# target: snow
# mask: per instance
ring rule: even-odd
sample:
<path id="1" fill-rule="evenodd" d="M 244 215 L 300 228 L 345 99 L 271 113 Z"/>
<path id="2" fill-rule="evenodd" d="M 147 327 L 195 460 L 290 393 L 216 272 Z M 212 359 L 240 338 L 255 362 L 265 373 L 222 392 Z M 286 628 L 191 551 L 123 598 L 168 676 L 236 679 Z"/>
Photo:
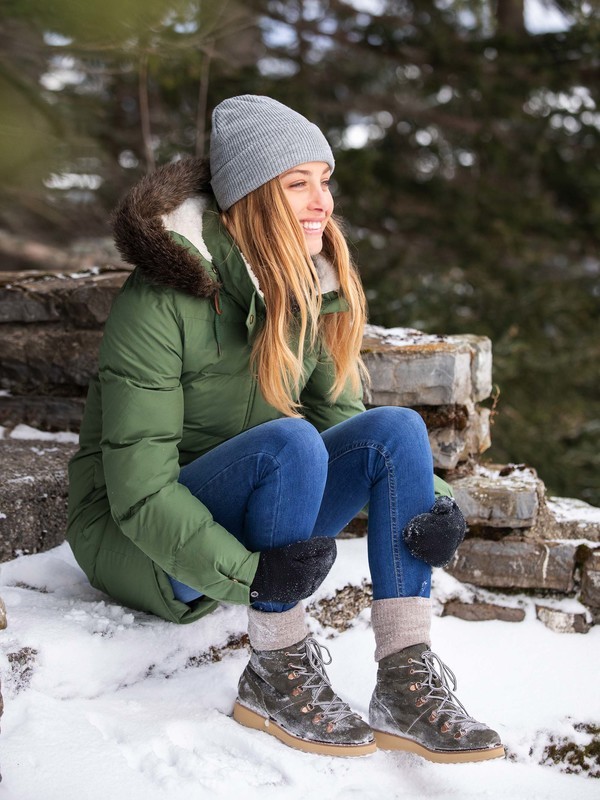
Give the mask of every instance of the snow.
<path id="1" fill-rule="evenodd" d="M 25 424 L 19 424 L 10 432 L 10 438 L 18 440 L 52 441 L 62 443 L 72 443 L 77 444 L 79 441 L 79 435 L 72 432 L 49 432 L 40 430 L 29 426 Z"/>
<path id="2" fill-rule="evenodd" d="M 449 341 L 448 337 L 435 334 L 426 334 L 416 329 L 400 327 L 390 328 L 374 325 L 367 325 L 365 328 L 365 337 L 371 336 L 380 339 L 383 343 L 400 347 L 407 346 L 434 344 Z"/>
<path id="3" fill-rule="evenodd" d="M 557 521 L 562 522 L 572 522 L 596 525 L 600 524 L 600 508 L 592 506 L 585 502 L 575 498 L 549 497 L 547 500 L 547 506 Z"/>
<path id="4" fill-rule="evenodd" d="M 489 479 L 491 486 L 495 482 L 500 484 L 507 491 L 514 490 L 523 485 L 537 485 L 539 482 L 535 469 L 522 464 L 494 465 L 477 464 L 474 469 L 472 474 L 479 477 Z"/>
<path id="5" fill-rule="evenodd" d="M 0 567 L 0 592 L 7 605 L 9 628 L 0 633 L 0 669 L 6 705 L 0 740 L 3 780 L 0 790 L 2 800 L 101 800 L 111 797 L 133 800 L 166 800 L 174 795 L 192 798 L 242 798 L 246 800 L 299 800 L 310 797 L 344 800 L 493 798 L 499 800 L 597 799 L 598 781 L 539 764 L 552 733 L 585 744 L 590 735 L 573 727 L 578 723 L 600 723 L 600 694 L 595 690 L 600 652 L 600 626 L 585 635 L 553 633 L 535 618 L 533 598 L 518 598 L 527 612 L 524 623 L 468 622 L 450 617 L 433 617 L 433 647 L 458 675 L 458 696 L 472 714 L 499 730 L 511 758 L 475 764 L 437 765 L 407 754 L 380 751 L 366 758 L 348 759 L 309 755 L 288 748 L 271 736 L 239 726 L 230 718 L 238 678 L 248 657 L 244 649 L 223 651 L 221 661 L 209 660 L 210 647 L 218 649 L 245 631 L 245 609 L 226 605 L 193 625 L 178 626 L 120 606 L 90 587 L 65 544 L 46 553 L 20 557 Z M 333 662 L 328 670 L 335 689 L 365 716 L 376 672 L 368 608 L 344 634 L 333 634 L 311 619 L 314 634 L 332 650 Z M 339 541 L 338 560 L 315 598 L 324 598 L 350 582 L 359 586 L 367 576 L 365 539 Z M 433 580 L 436 602 L 455 597 L 469 601 L 474 591 L 437 569 Z M 15 665 L 14 653 L 32 648 L 31 664 Z"/>

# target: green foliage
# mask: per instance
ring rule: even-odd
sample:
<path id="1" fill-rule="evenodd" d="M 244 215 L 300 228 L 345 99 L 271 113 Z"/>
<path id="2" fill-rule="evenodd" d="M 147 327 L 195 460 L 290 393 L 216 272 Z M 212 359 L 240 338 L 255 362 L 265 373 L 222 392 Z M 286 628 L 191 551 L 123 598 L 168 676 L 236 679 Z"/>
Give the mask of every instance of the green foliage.
<path id="1" fill-rule="evenodd" d="M 166 14 L 177 4 L 169 0 L 102 0 L 102 2 L 81 2 L 81 0 L 54 0 L 50 3 L 45 0 L 4 0 L 2 16 L 22 21 L 29 26 L 35 27 L 39 32 L 49 32 L 73 39 L 76 47 L 102 44 L 126 46 L 132 38 L 136 40 L 143 31 L 151 30 L 156 26 L 160 26 Z"/>

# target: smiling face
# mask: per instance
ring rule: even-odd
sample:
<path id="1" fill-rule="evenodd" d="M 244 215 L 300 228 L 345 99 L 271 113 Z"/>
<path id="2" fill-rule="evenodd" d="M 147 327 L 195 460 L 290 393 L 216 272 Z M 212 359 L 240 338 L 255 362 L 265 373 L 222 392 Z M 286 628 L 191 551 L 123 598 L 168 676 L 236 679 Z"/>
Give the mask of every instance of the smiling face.
<path id="1" fill-rule="evenodd" d="M 325 162 L 306 162 L 291 169 L 279 176 L 281 185 L 294 214 L 302 227 L 310 256 L 318 255 L 323 246 L 323 233 L 326 225 L 333 211 L 334 204 L 332 196 L 329 190 L 330 168 Z"/>

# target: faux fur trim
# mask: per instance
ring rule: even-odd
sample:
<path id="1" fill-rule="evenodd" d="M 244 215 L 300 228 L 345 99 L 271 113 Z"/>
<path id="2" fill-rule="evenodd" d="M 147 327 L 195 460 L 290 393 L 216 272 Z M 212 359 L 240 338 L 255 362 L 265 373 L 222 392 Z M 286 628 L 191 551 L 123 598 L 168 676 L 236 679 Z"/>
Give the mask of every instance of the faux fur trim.
<path id="1" fill-rule="evenodd" d="M 201 240 L 201 227 L 197 234 L 191 233 L 190 228 L 192 215 L 196 220 L 203 194 L 212 194 L 209 165 L 206 160 L 187 158 L 159 168 L 136 184 L 124 198 L 113 215 L 113 227 L 117 248 L 125 260 L 139 268 L 151 283 L 176 289 L 197 297 L 212 297 L 220 286 L 204 269 L 196 257 L 172 238 L 165 227 L 165 219 L 170 223 L 171 218 L 180 221 L 187 232 L 179 231 L 194 244 L 208 260 L 212 260 L 203 243 L 199 247 L 198 234 Z"/>

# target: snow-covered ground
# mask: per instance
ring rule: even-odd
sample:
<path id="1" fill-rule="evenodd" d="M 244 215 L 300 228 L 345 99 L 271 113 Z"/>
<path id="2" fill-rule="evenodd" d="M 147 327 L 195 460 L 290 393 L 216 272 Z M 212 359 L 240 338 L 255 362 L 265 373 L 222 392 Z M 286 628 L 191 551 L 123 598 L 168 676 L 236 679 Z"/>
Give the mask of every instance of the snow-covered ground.
<path id="1" fill-rule="evenodd" d="M 225 652 L 221 660 L 213 661 L 206 655 L 245 630 L 245 609 L 225 606 L 193 625 L 179 626 L 118 606 L 88 585 L 65 544 L 48 553 L 21 557 L 0 567 L 0 594 L 7 604 L 9 627 L 0 634 L 0 669 L 6 706 L 0 740 L 1 800 L 144 800 L 226 798 L 361 800 L 493 798 L 497 800 L 598 799 L 600 781 L 539 764 L 551 734 L 586 743 L 588 736 L 573 729 L 576 723 L 600 724 L 599 672 L 600 625 L 586 635 L 553 633 L 535 618 L 533 601 L 522 599 L 528 613 L 524 622 L 466 622 L 450 617 L 433 617 L 433 648 L 459 676 L 458 696 L 472 714 L 499 729 L 511 757 L 505 760 L 463 765 L 435 765 L 412 755 L 379 751 L 370 757 L 349 759 L 309 755 L 290 749 L 264 733 L 243 728 L 230 718 L 238 679 L 248 655 L 244 649 Z M 361 713 L 366 714 L 375 674 L 368 609 L 341 635 L 311 624 L 334 658 L 329 673 L 335 688 Z M 340 541 L 338 561 L 318 594 L 325 597 L 349 582 L 359 585 L 367 574 L 365 540 Z M 436 596 L 460 593 L 460 585 L 436 570 Z"/>

